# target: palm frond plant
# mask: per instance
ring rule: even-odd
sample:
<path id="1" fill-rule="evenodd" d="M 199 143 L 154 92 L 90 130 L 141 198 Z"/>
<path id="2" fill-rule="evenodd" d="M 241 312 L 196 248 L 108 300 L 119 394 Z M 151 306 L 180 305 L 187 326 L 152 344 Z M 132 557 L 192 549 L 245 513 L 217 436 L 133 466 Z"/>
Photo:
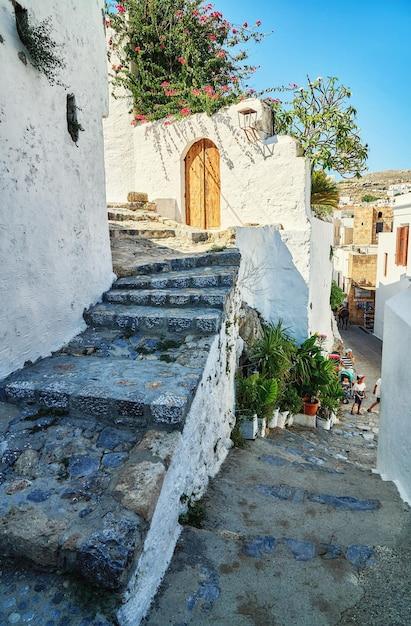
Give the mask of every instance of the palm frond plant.
<path id="1" fill-rule="evenodd" d="M 276 324 L 268 324 L 263 327 L 263 336 L 254 345 L 252 349 L 250 358 L 255 367 L 265 376 L 278 379 L 280 381 L 284 379 L 289 371 L 291 366 L 291 359 L 296 348 L 294 343 L 280 321 Z"/>
<path id="2" fill-rule="evenodd" d="M 236 397 L 237 413 L 240 418 L 243 416 L 249 417 L 255 414 L 262 418 L 269 416 L 273 410 L 278 396 L 278 384 L 276 379 L 265 377 L 259 373 L 255 373 L 250 376 L 245 378 L 239 376 L 236 381 Z"/>
<path id="3" fill-rule="evenodd" d="M 322 219 L 326 218 L 332 214 L 334 210 L 338 208 L 339 200 L 339 193 L 338 188 L 334 180 L 327 175 L 324 170 L 315 170 L 312 172 L 311 183 L 311 207 L 316 216 Z"/>

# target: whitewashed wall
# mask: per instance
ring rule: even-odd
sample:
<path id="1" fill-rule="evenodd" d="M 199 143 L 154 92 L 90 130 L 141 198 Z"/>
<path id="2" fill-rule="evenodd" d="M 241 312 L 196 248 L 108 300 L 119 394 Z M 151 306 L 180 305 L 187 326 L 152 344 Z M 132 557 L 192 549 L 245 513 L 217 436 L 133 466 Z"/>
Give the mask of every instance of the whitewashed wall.
<path id="1" fill-rule="evenodd" d="M 236 229 L 236 244 L 242 256 L 239 278 L 239 284 L 243 300 L 250 306 L 258 310 L 265 320 L 275 323 L 281 320 L 295 338 L 301 342 L 311 333 L 318 332 L 327 335 L 331 346 L 333 339 L 329 301 L 331 280 L 331 263 L 329 257 L 329 249 L 333 234 L 332 225 L 315 220 L 312 227 L 299 231 L 284 231 L 275 226 L 251 227 L 240 227 Z"/>
<path id="2" fill-rule="evenodd" d="M 310 271 L 309 292 L 309 328 L 311 333 L 317 332 L 326 335 L 325 346 L 331 349 L 334 342 L 334 335 L 332 329 L 331 318 L 332 314 L 330 304 L 330 297 L 332 277 L 332 257 L 333 227 L 332 223 L 325 222 L 317 218 L 313 217 L 311 221 Z"/>
<path id="3" fill-rule="evenodd" d="M 0 101 L 0 377 L 59 347 L 83 327 L 82 312 L 108 288 L 112 279 L 110 250 L 106 212 L 102 120 L 108 109 L 108 92 L 106 82 L 105 42 L 101 0 L 25 0 L 23 4 L 37 22 L 51 15 L 53 22 L 53 38 L 62 46 L 60 50 L 67 66 L 59 75 L 66 87 L 49 85 L 45 77 L 28 64 L 24 65 L 17 55 L 24 47 L 17 35 L 13 7 L 9 0 L 0 0 L 0 56 L 1 78 Z M 66 114 L 66 93 L 74 93 L 79 108 L 78 117 L 84 129 L 76 147 L 67 131 Z"/>
<path id="4" fill-rule="evenodd" d="M 182 529 L 178 521 L 182 508 L 181 495 L 198 499 L 204 494 L 209 482 L 218 472 L 232 445 L 230 437 L 235 420 L 234 415 L 234 379 L 237 359 L 236 348 L 238 337 L 238 327 L 236 322 L 240 305 L 239 290 L 235 289 L 230 296 L 220 334 L 214 338 L 200 384 L 185 422 L 184 430 L 173 454 L 171 463 L 168 469 L 145 542 L 143 551 L 130 582 L 125 598 L 125 603 L 118 613 L 119 623 L 123 626 L 138 626 L 146 614 L 171 560 L 177 540 Z"/>
<path id="5" fill-rule="evenodd" d="M 383 338 L 384 326 L 384 314 L 386 302 L 395 295 L 408 288 L 410 284 L 409 280 L 411 277 L 411 236 L 409 237 L 408 246 L 408 262 L 407 267 L 395 265 L 396 247 L 396 231 L 399 226 L 409 224 L 411 229 L 411 192 L 395 198 L 393 209 L 393 232 L 389 233 L 380 233 L 378 237 L 377 280 L 374 334 L 381 339 Z M 387 254 L 387 270 L 385 275 L 385 254 Z"/>
<path id="6" fill-rule="evenodd" d="M 131 118 L 128 112 L 130 103 L 126 100 L 112 101 L 110 115 L 104 124 L 106 145 L 111 147 L 106 153 L 107 195 L 109 202 L 124 202 L 127 198 L 127 193 L 132 190 L 147 192 L 150 199 L 156 202 L 160 213 L 165 216 L 185 223 L 184 186 L 184 159 L 191 145 L 200 139 L 207 138 L 213 141 L 219 149 L 221 158 L 221 224 L 223 228 L 237 225 L 282 223 L 285 229 L 299 229 L 305 227 L 309 214 L 310 175 L 308 161 L 300 155 L 297 143 L 292 137 L 276 136 L 250 144 L 239 124 L 238 110 L 250 106 L 259 112 L 259 118 L 264 125 L 264 108 L 260 100 L 250 100 L 222 110 L 211 117 L 201 113 L 165 127 L 162 121 L 133 128 L 130 123 Z M 134 173 L 132 181 L 128 174 L 131 168 Z M 122 132 L 117 130 L 119 124 Z"/>
<path id="7" fill-rule="evenodd" d="M 411 367 L 411 287 L 388 301 L 385 310 L 384 336 L 382 366 L 382 388 L 377 466 L 379 472 L 384 480 L 391 480 L 396 484 L 402 498 L 411 505 L 411 414 L 410 393 Z"/>

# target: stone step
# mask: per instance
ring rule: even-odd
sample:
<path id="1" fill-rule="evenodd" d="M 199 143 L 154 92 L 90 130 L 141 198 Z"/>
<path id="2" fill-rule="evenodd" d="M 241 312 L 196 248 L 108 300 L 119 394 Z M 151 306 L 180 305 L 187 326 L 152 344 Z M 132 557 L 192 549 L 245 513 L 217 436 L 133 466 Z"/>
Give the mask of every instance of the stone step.
<path id="1" fill-rule="evenodd" d="M 126 290 L 114 289 L 104 294 L 104 301 L 114 303 L 128 305 L 133 304 L 141 306 L 160 307 L 208 307 L 222 309 L 224 305 L 228 292 L 228 288 L 190 289 L 132 289 Z"/>
<path id="2" fill-rule="evenodd" d="M 238 268 L 229 266 L 225 267 L 210 267 L 198 268 L 176 271 L 166 271 L 155 274 L 140 275 L 121 278 L 113 284 L 113 289 L 197 289 L 224 287 L 231 287 L 234 283 Z M 168 267 L 165 262 L 164 267 Z"/>
<path id="3" fill-rule="evenodd" d="M 142 210 L 154 212 L 156 211 L 157 207 L 155 203 L 146 201 L 139 201 L 137 202 L 110 203 L 107 204 L 108 209 L 123 209 L 131 211 L 135 211 Z"/>
<path id="4" fill-rule="evenodd" d="M 16 407 L 0 402 L 0 422 L 3 426 L 2 441 L 7 450 L 1 452 L 0 517 L 0 552 L 3 558 L 28 561 L 40 567 L 81 577 L 94 586 L 118 592 L 125 588 L 134 564 L 142 552 L 144 541 L 174 449 L 180 438 L 180 433 L 154 430 L 145 432 L 123 427 L 114 428 L 95 418 L 49 413 L 35 406 L 16 412 Z"/>
<path id="5" fill-rule="evenodd" d="M 140 330 L 151 332 L 166 332 L 184 334 L 190 334 L 194 333 L 204 335 L 215 334 L 219 332 L 221 317 L 221 311 L 209 308 L 188 308 L 184 309 L 174 308 L 165 308 L 131 305 L 125 307 L 120 304 L 103 303 L 92 308 L 84 314 L 85 320 L 89 326 L 128 329 L 133 332 Z"/>
<path id="6" fill-rule="evenodd" d="M 149 361 L 132 361 L 127 359 L 99 358 L 91 356 L 79 356 L 57 355 L 42 360 L 13 374 L 0 383 L 0 399 L 10 402 L 34 402 L 47 408 L 69 410 L 74 413 L 86 415 L 95 415 L 105 420 L 115 422 L 119 420 L 138 430 L 145 428 L 151 423 L 178 427 L 183 422 L 201 375 L 201 369 L 188 368 L 176 363 L 165 363 L 157 360 Z"/>
<path id="7" fill-rule="evenodd" d="M 209 252 L 193 255 L 188 255 L 162 261 L 155 261 L 150 263 L 138 264 L 133 269 L 133 274 L 137 275 L 176 271 L 182 271 L 197 268 L 224 266 L 238 267 L 241 260 L 241 256 L 237 248 L 229 248 L 219 252 Z"/>
<path id="8" fill-rule="evenodd" d="M 158 215 L 154 212 L 141 209 L 132 210 L 121 208 L 113 208 L 108 210 L 108 217 L 109 221 L 116 222 L 132 221 L 130 222 L 150 221 L 155 222 L 159 221 Z"/>
<path id="9" fill-rule="evenodd" d="M 136 237 L 150 239 L 155 239 L 176 238 L 176 230 L 162 226 L 162 225 L 139 228 L 132 226 L 125 226 L 121 223 L 115 222 L 109 222 L 110 236 L 111 238 L 132 237 Z"/>

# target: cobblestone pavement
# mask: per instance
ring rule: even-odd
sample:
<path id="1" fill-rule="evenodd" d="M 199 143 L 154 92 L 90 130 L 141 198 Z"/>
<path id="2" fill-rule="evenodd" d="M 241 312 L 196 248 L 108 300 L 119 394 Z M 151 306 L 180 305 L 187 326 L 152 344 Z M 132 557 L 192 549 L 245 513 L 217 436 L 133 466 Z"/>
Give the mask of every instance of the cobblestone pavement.
<path id="1" fill-rule="evenodd" d="M 411 623 L 411 516 L 409 507 L 402 502 L 394 485 L 383 481 L 374 472 L 378 434 L 378 414 L 366 413 L 357 417 L 344 410 L 339 424 L 331 431 L 296 428 L 272 431 L 269 437 L 251 442 L 243 449 L 233 450 L 204 500 L 205 514 L 201 529 L 186 527 L 182 534 L 171 565 L 146 622 L 147 626 L 350 626 L 404 626 Z M 354 327 L 343 336 L 357 358 L 357 370 L 367 375 L 369 393 L 380 368 L 380 342 Z M 366 407 L 372 402 L 370 392 Z"/>

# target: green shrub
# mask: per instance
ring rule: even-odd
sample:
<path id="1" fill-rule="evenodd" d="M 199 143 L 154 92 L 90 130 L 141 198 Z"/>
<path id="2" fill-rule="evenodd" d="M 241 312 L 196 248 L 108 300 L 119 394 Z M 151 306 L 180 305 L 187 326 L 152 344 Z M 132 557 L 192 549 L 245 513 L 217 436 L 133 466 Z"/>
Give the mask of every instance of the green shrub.
<path id="1" fill-rule="evenodd" d="M 330 306 L 333 311 L 337 310 L 343 304 L 347 297 L 343 290 L 339 287 L 335 281 L 332 281 L 330 296 Z"/>

